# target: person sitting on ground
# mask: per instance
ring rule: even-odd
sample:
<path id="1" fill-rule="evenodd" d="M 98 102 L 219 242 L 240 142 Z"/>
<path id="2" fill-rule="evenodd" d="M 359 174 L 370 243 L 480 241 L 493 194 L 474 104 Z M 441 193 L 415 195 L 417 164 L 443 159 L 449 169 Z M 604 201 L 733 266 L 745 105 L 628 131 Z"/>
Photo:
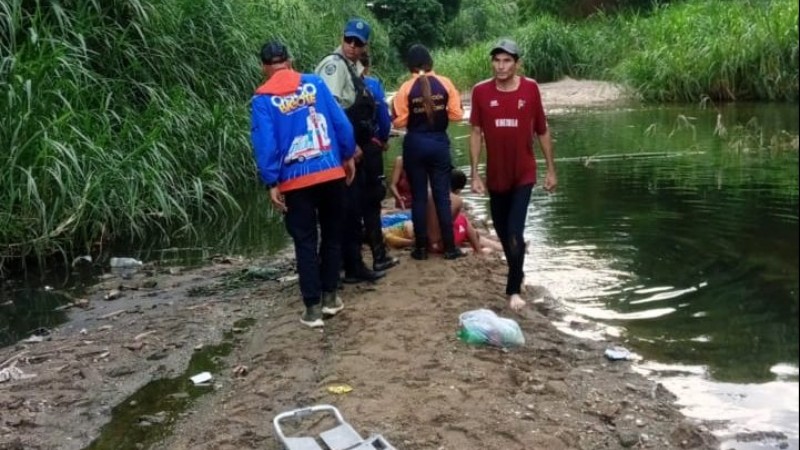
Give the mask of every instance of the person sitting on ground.
<path id="1" fill-rule="evenodd" d="M 467 218 L 463 211 L 464 202 L 460 194 L 466 185 L 467 178 L 464 172 L 458 169 L 452 169 L 451 173 L 450 188 L 450 199 L 453 222 L 453 230 L 456 237 L 456 245 L 459 246 L 463 243 L 465 239 L 468 239 L 473 249 L 477 252 L 481 252 L 483 247 L 488 247 L 489 250 L 501 250 L 502 248 L 498 242 L 493 242 L 484 237 L 485 245 L 482 245 L 481 239 L 477 232 Z M 429 248 L 432 253 L 439 253 L 443 252 L 443 243 L 439 225 L 437 215 L 429 212 L 428 219 Z M 430 209 L 433 204 L 431 200 L 428 204 Z"/>

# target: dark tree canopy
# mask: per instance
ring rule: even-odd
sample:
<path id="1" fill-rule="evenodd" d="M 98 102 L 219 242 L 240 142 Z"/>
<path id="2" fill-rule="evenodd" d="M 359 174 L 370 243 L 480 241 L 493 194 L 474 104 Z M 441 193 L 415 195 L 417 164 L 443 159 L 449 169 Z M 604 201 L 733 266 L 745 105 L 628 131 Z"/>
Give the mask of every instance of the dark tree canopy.
<path id="1" fill-rule="evenodd" d="M 444 14 L 444 21 L 449 22 L 455 18 L 458 14 L 460 10 L 462 2 L 461 0 L 439 0 L 439 2 L 442 6 Z"/>
<path id="2" fill-rule="evenodd" d="M 670 0 L 517 0 L 518 7 L 523 17 L 529 18 L 543 13 L 568 18 L 581 18 L 589 16 L 600 11 L 611 13 L 623 10 L 635 10 L 645 12 L 651 10 L 661 4 L 669 3 Z"/>
<path id="3" fill-rule="evenodd" d="M 378 19 L 386 25 L 389 31 L 391 40 L 400 53 L 403 54 L 412 43 L 420 43 L 430 47 L 434 47 L 442 42 L 443 26 L 458 15 L 462 0 L 375 0 L 372 5 L 373 12 Z"/>

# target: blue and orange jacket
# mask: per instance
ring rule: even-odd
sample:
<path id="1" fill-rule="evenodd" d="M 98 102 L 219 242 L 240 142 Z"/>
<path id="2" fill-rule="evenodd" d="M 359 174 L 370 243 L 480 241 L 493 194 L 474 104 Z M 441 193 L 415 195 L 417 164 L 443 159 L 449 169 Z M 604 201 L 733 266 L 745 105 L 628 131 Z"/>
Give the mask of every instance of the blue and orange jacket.
<path id="1" fill-rule="evenodd" d="M 355 150 L 355 143 L 352 126 L 323 81 L 317 75 L 303 74 L 287 69 L 279 71 L 256 90 L 251 106 L 251 117 L 252 121 L 251 136 L 255 159 L 261 179 L 267 185 L 277 184 L 282 193 L 345 177 L 342 161 L 352 158 Z"/>

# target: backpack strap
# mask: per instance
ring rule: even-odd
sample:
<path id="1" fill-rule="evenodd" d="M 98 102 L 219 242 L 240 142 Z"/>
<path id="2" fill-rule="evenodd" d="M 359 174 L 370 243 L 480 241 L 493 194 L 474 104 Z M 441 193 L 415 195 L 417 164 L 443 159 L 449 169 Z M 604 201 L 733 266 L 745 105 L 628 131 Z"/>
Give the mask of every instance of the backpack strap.
<path id="1" fill-rule="evenodd" d="M 350 64 L 344 57 L 344 56 L 338 53 L 332 53 L 328 56 L 332 55 L 337 57 L 343 61 L 351 77 L 354 87 L 357 91 L 366 89 L 366 87 L 363 79 L 357 75 L 353 69 Z"/>

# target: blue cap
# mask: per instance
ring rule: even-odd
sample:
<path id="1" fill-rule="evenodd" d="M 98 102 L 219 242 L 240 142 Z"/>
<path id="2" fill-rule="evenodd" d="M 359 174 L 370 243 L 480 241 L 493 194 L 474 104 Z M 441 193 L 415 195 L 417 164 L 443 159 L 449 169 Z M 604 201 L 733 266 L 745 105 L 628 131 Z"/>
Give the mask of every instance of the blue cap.
<path id="1" fill-rule="evenodd" d="M 348 21 L 345 27 L 344 32 L 344 37 L 355 37 L 362 41 L 362 42 L 367 43 L 369 40 L 371 29 L 367 22 L 359 18 L 355 18 Z"/>

